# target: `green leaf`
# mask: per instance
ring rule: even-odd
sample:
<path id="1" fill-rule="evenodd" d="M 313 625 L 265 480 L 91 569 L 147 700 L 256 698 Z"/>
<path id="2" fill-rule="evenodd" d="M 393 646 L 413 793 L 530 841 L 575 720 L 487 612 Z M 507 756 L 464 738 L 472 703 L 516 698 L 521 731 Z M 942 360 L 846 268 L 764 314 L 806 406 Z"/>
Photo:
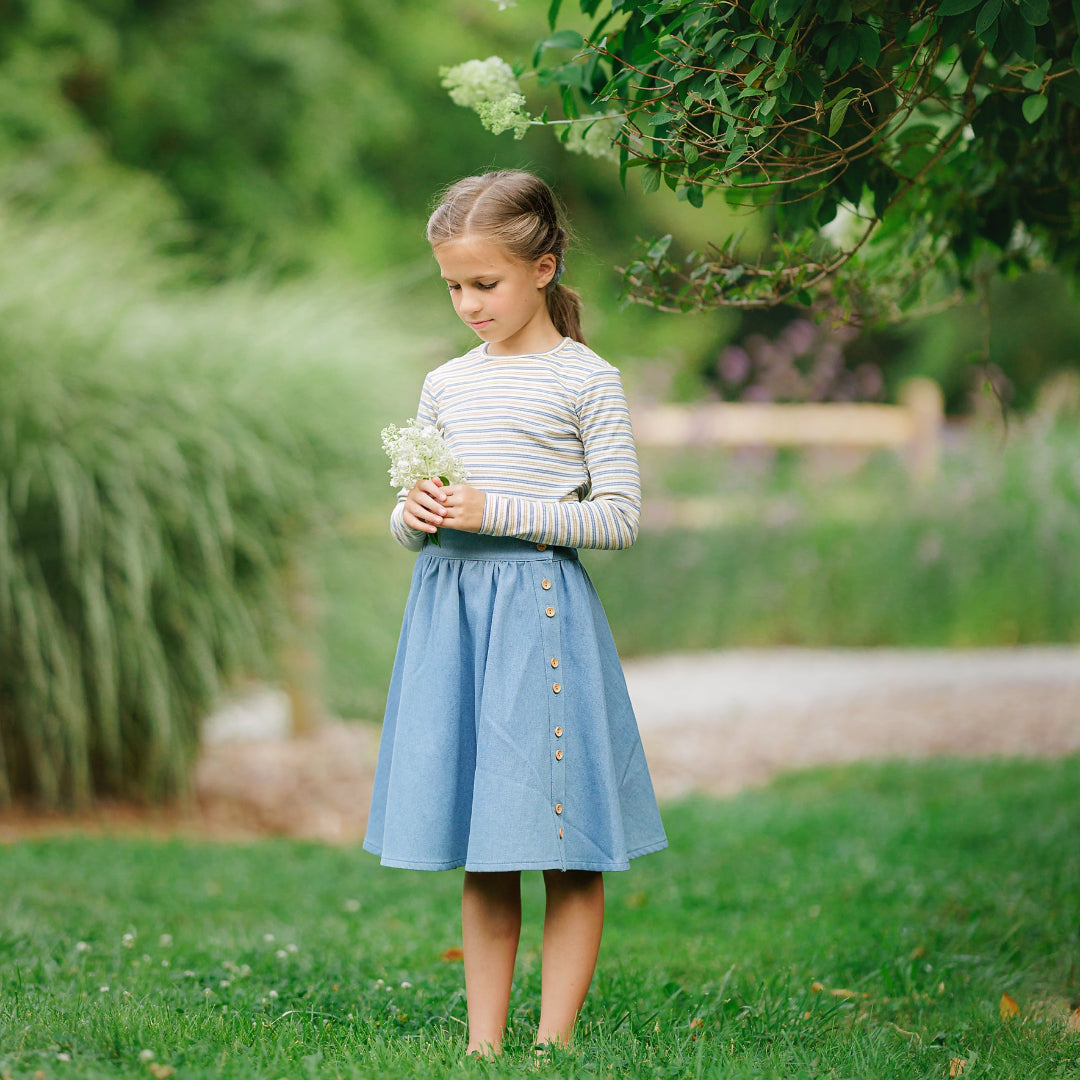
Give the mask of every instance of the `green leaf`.
<path id="1" fill-rule="evenodd" d="M 691 143 L 685 143 L 683 146 L 683 156 L 685 161 L 689 164 L 695 164 L 699 157 L 699 152 L 696 146 Z"/>
<path id="2" fill-rule="evenodd" d="M 763 73 L 768 65 L 764 61 L 755 66 L 744 78 L 744 83 L 749 89 Z"/>
<path id="3" fill-rule="evenodd" d="M 1027 60 L 1034 60 L 1035 50 L 1035 33 L 1033 27 L 1019 14 L 1019 8 L 1010 5 L 1005 8 L 1001 17 L 1001 27 L 1009 43 L 1018 55 Z"/>
<path id="4" fill-rule="evenodd" d="M 1080 40 L 1079 38 L 1075 44 L 1074 44 L 1071 56 L 1071 62 L 1074 70 L 1080 73 Z"/>
<path id="5" fill-rule="evenodd" d="M 861 24 L 856 27 L 856 32 L 858 40 L 858 56 L 868 67 L 875 67 L 880 57 L 881 45 L 878 31 L 868 24 Z"/>
<path id="6" fill-rule="evenodd" d="M 687 201 L 696 208 L 701 208 L 703 204 L 703 200 L 704 190 L 701 184 L 693 184 L 687 187 Z"/>
<path id="7" fill-rule="evenodd" d="M 1044 64 L 1029 71 L 1024 75 L 1021 81 L 1024 88 L 1031 91 L 1038 91 L 1042 86 L 1046 75 L 1051 65 L 1052 60 L 1047 60 Z"/>
<path id="8" fill-rule="evenodd" d="M 979 4 L 980 0 L 944 0 L 939 6 L 937 12 L 938 17 L 945 17 L 964 13 L 971 10 Z"/>
<path id="9" fill-rule="evenodd" d="M 1049 7 L 1048 0 L 1019 0 L 1020 13 L 1026 22 L 1033 27 L 1044 25 L 1049 19 Z"/>
<path id="10" fill-rule="evenodd" d="M 1024 101 L 1022 107 L 1023 114 L 1028 123 L 1034 123 L 1043 115 L 1049 103 L 1046 96 L 1042 94 L 1029 96 Z"/>
<path id="11" fill-rule="evenodd" d="M 547 17 L 550 30 L 554 30 L 558 17 L 561 6 L 562 0 L 551 0 Z"/>
<path id="12" fill-rule="evenodd" d="M 567 119 L 577 119 L 579 116 L 579 112 L 572 87 L 567 85 L 562 88 L 562 105 L 564 114 Z"/>
<path id="13" fill-rule="evenodd" d="M 924 143 L 936 140 L 940 133 L 936 125 L 923 123 L 908 125 L 901 129 L 896 136 L 897 142 L 902 145 L 913 143 Z"/>
<path id="14" fill-rule="evenodd" d="M 668 111 L 661 111 L 655 114 L 647 114 L 644 120 L 644 126 L 654 128 L 668 123 L 675 118 L 675 114 Z"/>
<path id="15" fill-rule="evenodd" d="M 997 20 L 1004 0 L 987 0 L 978 15 L 975 25 L 975 33 L 979 38 L 983 38 L 989 29 Z"/>
<path id="16" fill-rule="evenodd" d="M 672 234 L 666 234 L 655 241 L 648 250 L 646 257 L 653 263 L 658 263 L 666 254 L 672 242 Z"/>
<path id="17" fill-rule="evenodd" d="M 541 48 L 556 48 L 579 49 L 583 46 L 584 40 L 581 34 L 573 30 L 565 29 L 557 31 L 541 42 Z"/>
<path id="18" fill-rule="evenodd" d="M 642 171 L 642 190 L 644 194 L 649 194 L 653 193 L 659 189 L 661 177 L 661 170 L 657 163 L 649 162 Z"/>
<path id="19" fill-rule="evenodd" d="M 721 28 L 710 37 L 703 50 L 704 53 L 711 55 L 718 44 L 726 38 L 730 36 L 732 31 L 728 28 Z"/>
<path id="20" fill-rule="evenodd" d="M 826 54 L 825 69 L 829 72 L 836 71 L 842 73 L 847 72 L 851 67 L 859 50 L 860 44 L 859 34 L 856 27 L 847 27 L 831 41 Z"/>
<path id="21" fill-rule="evenodd" d="M 834 137 L 839 130 L 843 123 L 847 110 L 853 99 L 850 97 L 845 97 L 835 104 L 830 111 L 829 136 L 830 138 Z"/>

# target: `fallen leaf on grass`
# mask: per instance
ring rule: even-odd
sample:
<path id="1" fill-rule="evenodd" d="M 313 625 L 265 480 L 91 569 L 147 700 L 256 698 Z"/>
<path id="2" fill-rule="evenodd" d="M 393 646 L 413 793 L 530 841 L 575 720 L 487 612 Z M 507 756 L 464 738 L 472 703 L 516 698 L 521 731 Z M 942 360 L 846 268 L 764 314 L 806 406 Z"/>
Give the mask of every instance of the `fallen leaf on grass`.
<path id="1" fill-rule="evenodd" d="M 1070 1013 L 1066 1023 L 1067 1030 L 1076 1033 L 1080 1033 L 1080 1005 Z"/>
<path id="2" fill-rule="evenodd" d="M 952 1057 L 949 1062 L 949 1077 L 954 1078 L 958 1077 L 962 1074 L 964 1069 L 968 1062 L 967 1059 Z"/>
<path id="3" fill-rule="evenodd" d="M 148 1066 L 150 1073 L 158 1080 L 166 1080 L 174 1074 L 175 1070 L 172 1066 L 154 1062 Z"/>
<path id="4" fill-rule="evenodd" d="M 827 992 L 835 997 L 845 999 L 850 999 L 858 997 L 867 998 L 869 994 L 860 994 L 852 990 L 844 988 L 836 988 L 829 990 L 820 982 L 814 981 L 811 985 L 810 989 L 812 993 L 818 993 Z"/>
<path id="5" fill-rule="evenodd" d="M 1006 992 L 1004 992 L 999 1003 L 999 1010 L 1002 1022 L 1006 1022 L 1019 1014 L 1020 1010 L 1018 1003 Z"/>
<path id="6" fill-rule="evenodd" d="M 445 950 L 441 955 L 441 959 L 444 961 L 459 961 L 463 960 L 463 949 L 460 947 L 452 947 Z"/>
<path id="7" fill-rule="evenodd" d="M 689 1025 L 691 1029 L 701 1029 L 704 1025 L 704 1019 L 700 1017 L 695 1017 L 690 1020 Z"/>
<path id="8" fill-rule="evenodd" d="M 887 1024 L 903 1036 L 915 1040 L 921 1044 L 922 1040 L 921 1035 L 917 1032 L 904 1029 L 894 1022 L 890 1021 L 886 1021 Z M 864 1012 L 862 1016 L 867 1017 L 870 1015 Z"/>

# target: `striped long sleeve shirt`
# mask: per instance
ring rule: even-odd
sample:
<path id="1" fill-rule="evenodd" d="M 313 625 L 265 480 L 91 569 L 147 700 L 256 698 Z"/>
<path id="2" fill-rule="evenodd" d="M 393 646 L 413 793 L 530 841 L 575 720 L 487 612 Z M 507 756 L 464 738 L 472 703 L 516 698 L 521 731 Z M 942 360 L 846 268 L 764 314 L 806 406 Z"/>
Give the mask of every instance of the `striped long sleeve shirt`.
<path id="1" fill-rule="evenodd" d="M 470 484 L 486 494 L 481 533 L 575 548 L 625 548 L 636 540 L 641 505 L 640 480 L 628 408 L 618 370 L 582 344 L 567 338 L 547 353 L 509 356 L 488 355 L 484 344 L 430 372 L 424 382 L 417 419 L 440 430 L 451 452 L 463 460 Z M 401 492 L 391 517 L 391 535 L 406 548 L 418 550 L 427 534 L 404 525 L 405 490 Z"/>

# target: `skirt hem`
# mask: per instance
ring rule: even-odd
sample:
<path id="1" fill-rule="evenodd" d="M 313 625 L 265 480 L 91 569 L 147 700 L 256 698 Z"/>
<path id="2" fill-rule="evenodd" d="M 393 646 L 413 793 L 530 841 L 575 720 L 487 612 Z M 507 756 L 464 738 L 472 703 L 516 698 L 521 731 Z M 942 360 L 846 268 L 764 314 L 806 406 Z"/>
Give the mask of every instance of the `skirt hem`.
<path id="1" fill-rule="evenodd" d="M 385 858 L 375 846 L 364 843 L 363 850 L 379 857 L 381 865 L 391 868 L 434 872 L 463 868 L 469 872 L 503 872 L 547 870 L 580 870 L 596 872 L 619 872 L 628 870 L 630 860 L 666 849 L 669 841 L 665 837 L 660 840 L 641 846 L 627 853 L 626 859 L 622 861 L 605 860 L 576 862 L 565 866 L 545 860 L 509 863 L 503 862 L 470 862 L 466 860 L 455 860 L 425 861 Z"/>

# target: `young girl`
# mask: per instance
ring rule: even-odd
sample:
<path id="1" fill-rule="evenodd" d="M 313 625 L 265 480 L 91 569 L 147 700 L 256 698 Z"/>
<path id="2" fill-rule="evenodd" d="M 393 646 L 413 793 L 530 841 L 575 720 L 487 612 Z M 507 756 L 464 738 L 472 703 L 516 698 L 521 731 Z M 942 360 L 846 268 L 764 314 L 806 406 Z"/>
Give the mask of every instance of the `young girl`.
<path id="1" fill-rule="evenodd" d="M 449 189 L 428 222 L 428 238 L 459 317 L 481 337 L 483 344 L 429 373 L 422 388 L 419 422 L 436 426 L 469 472 L 469 482 L 446 486 L 429 479 L 400 494 L 391 518 L 391 533 L 405 548 L 419 550 L 388 695 L 365 847 L 389 866 L 436 871 L 464 866 L 462 921 L 470 1053 L 500 1053 L 521 923 L 520 871 L 542 870 L 546 889 L 538 1046 L 567 1044 L 596 967 L 604 914 L 603 872 L 627 869 L 629 860 L 667 846 L 618 657 L 602 607 L 577 555 L 576 548 L 624 548 L 633 543 L 639 523 L 640 485 L 628 411 L 618 372 L 583 344 L 577 294 L 560 284 L 567 236 L 553 195 L 544 182 L 524 172 L 494 172 L 460 181 Z"/>

